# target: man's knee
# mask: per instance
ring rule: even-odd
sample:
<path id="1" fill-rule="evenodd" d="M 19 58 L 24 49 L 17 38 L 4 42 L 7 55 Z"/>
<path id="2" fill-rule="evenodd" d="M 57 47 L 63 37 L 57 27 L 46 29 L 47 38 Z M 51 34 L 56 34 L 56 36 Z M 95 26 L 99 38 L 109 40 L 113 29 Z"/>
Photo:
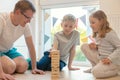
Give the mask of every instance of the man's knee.
<path id="1" fill-rule="evenodd" d="M 24 73 L 28 68 L 28 63 L 24 61 L 25 62 L 20 62 L 22 63 L 17 64 L 16 68 L 16 72 L 20 73 Z"/>
<path id="2" fill-rule="evenodd" d="M 8 74 L 13 74 L 15 72 L 16 66 L 15 62 L 8 57 L 6 56 L 2 56 L 1 58 L 0 56 L 2 67 L 4 72 Z"/>
<path id="3" fill-rule="evenodd" d="M 5 67 L 3 66 L 4 67 L 3 70 L 5 73 L 9 74 L 13 74 L 14 73 L 16 68 L 16 64 L 14 63 L 9 63 L 11 64 L 7 64 L 9 65 Z"/>

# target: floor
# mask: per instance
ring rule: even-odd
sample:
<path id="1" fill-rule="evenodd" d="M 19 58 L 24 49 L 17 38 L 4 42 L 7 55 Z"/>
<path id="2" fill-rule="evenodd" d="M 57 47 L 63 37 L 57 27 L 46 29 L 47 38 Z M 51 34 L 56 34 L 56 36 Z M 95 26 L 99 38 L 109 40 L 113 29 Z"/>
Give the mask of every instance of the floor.
<path id="1" fill-rule="evenodd" d="M 66 68 L 62 69 L 64 70 L 60 72 L 60 76 L 59 80 L 120 80 L 120 76 L 116 76 L 111 78 L 101 79 L 95 79 L 91 73 L 84 73 L 83 71 L 89 68 L 87 67 L 80 67 L 80 70 L 74 71 L 70 71 Z M 16 74 L 12 75 L 17 79 L 15 80 L 51 80 L 51 72 L 47 71 L 45 75 L 41 75 L 37 74 L 38 75 L 31 74 L 31 72 L 30 71 L 26 71 L 26 73 L 24 74 Z"/>

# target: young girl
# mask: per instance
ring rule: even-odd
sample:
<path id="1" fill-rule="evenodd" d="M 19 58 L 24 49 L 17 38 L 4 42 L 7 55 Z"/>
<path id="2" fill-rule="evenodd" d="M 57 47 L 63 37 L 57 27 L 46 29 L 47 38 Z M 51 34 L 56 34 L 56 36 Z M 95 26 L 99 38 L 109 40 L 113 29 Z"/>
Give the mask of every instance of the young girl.
<path id="1" fill-rule="evenodd" d="M 68 69 L 71 70 L 77 70 L 80 68 L 74 68 L 70 65 L 72 65 L 72 63 L 75 53 L 75 49 L 76 45 L 79 45 L 79 37 L 80 35 L 78 31 L 74 30 L 76 22 L 76 18 L 71 14 L 68 14 L 64 16 L 62 21 L 61 25 L 63 29 L 62 31 L 56 33 L 54 36 L 53 46 L 52 49 L 55 49 L 60 51 L 60 70 L 64 69 L 62 68 L 66 66 L 68 60 Z M 49 57 L 50 53 L 50 51 L 46 51 L 45 53 L 44 51 L 44 55 L 37 63 L 37 68 L 41 70 L 50 71 L 51 69 L 51 58 Z M 31 65 L 31 62 L 29 62 L 29 65 Z"/>
<path id="2" fill-rule="evenodd" d="M 118 71 L 119 71 L 120 59 L 120 41 L 116 33 L 109 27 L 109 23 L 108 23 L 106 14 L 103 11 L 99 10 L 97 11 L 92 14 L 91 14 L 89 18 L 91 27 L 93 31 L 93 36 L 95 39 L 97 41 L 89 44 L 83 44 L 81 47 L 81 49 L 87 58 L 91 63 L 92 64 L 92 68 L 86 71 L 86 72 L 90 72 L 91 71 L 96 78 L 104 78 L 113 76 L 117 75 Z"/>

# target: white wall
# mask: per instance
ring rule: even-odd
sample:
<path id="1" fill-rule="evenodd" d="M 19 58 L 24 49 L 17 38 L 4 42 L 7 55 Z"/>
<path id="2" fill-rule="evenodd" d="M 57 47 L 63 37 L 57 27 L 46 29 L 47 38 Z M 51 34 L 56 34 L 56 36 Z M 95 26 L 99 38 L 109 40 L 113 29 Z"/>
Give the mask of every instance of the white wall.
<path id="1" fill-rule="evenodd" d="M 88 5 L 93 4 L 98 4 L 99 2 L 99 0 L 40 0 L 40 4 L 42 8 L 51 8 L 62 7 L 67 6 L 65 7 L 69 6 L 70 7 L 71 6 L 75 6 L 86 5 L 90 4 Z"/>
<path id="2" fill-rule="evenodd" d="M 9 0 L 0 0 L 0 12 L 9 12 L 13 10 L 14 6 L 14 4 L 19 0 L 11 0 L 13 1 Z"/>
<path id="3" fill-rule="evenodd" d="M 106 12 L 108 14 L 120 14 L 120 0 L 100 0 L 100 8 Z"/>
<path id="4" fill-rule="evenodd" d="M 100 0 L 100 9 L 105 10 L 103 11 L 107 14 L 108 18 L 109 23 L 110 21 L 110 26 L 115 30 L 118 35 L 119 39 L 120 37 L 119 33 L 120 35 L 120 0 Z"/>

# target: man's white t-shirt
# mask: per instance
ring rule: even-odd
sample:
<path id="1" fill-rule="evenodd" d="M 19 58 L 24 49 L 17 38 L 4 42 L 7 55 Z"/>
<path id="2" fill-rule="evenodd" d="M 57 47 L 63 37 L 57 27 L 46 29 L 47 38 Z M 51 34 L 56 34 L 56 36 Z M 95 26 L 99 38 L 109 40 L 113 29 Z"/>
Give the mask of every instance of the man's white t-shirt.
<path id="1" fill-rule="evenodd" d="M 8 13 L 0 13 L 0 52 L 5 52 L 11 49 L 15 41 L 23 35 L 26 37 L 31 36 L 30 27 L 29 29 L 29 24 L 27 23 L 25 27 L 19 26 L 21 25 L 15 26 L 13 25 L 11 21 L 10 14 Z"/>

